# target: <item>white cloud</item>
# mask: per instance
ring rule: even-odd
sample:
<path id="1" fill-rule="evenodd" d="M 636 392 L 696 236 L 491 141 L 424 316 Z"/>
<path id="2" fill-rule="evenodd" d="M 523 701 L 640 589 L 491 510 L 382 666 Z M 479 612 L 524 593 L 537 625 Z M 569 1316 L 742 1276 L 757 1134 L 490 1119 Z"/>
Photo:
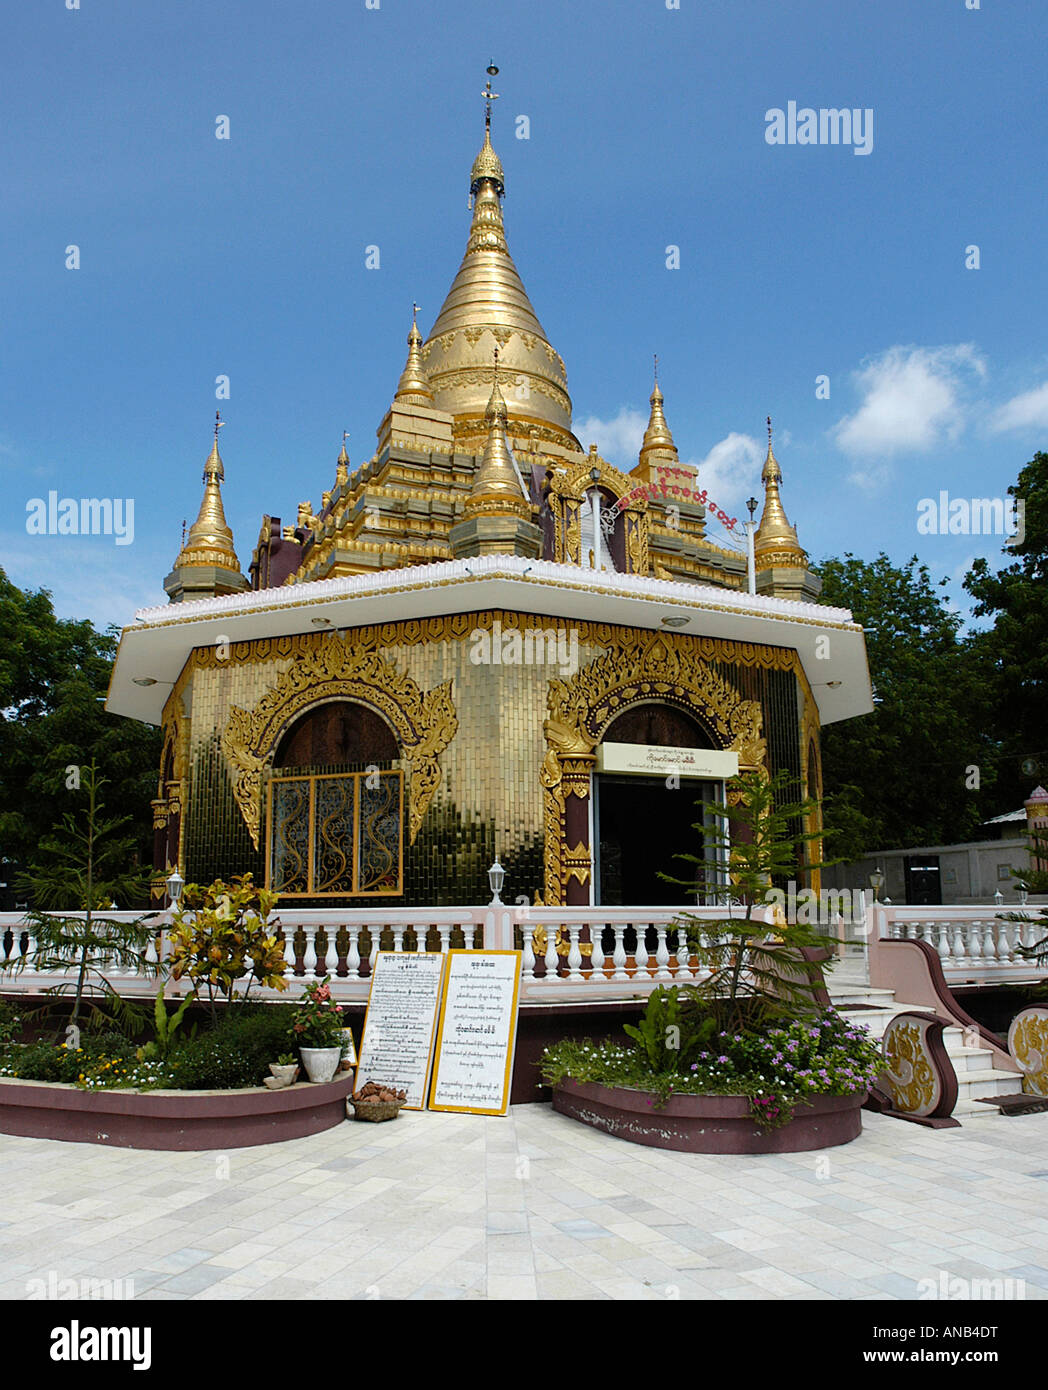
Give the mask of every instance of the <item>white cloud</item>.
<path id="1" fill-rule="evenodd" d="M 624 471 L 630 471 L 638 461 L 639 452 L 649 418 L 633 408 L 622 407 L 614 418 L 606 421 L 592 415 L 573 425 L 573 432 L 586 450 L 591 442 L 597 443 L 600 455 Z"/>
<path id="2" fill-rule="evenodd" d="M 698 463 L 698 487 L 706 489 L 710 499 L 725 511 L 742 501 L 759 486 L 759 473 L 764 457 L 763 449 L 756 439 L 748 435 L 732 432 L 713 446 L 705 458 Z M 754 494 L 761 498 L 764 494 L 758 490 Z"/>
<path id="3" fill-rule="evenodd" d="M 856 412 L 841 419 L 832 432 L 841 451 L 854 457 L 887 456 L 906 451 L 926 451 L 945 441 L 957 438 L 965 426 L 967 375 L 973 372 L 982 378 L 987 370 L 984 361 L 971 343 L 931 348 L 897 345 L 865 363 L 854 376 L 864 400 Z M 885 479 L 884 465 L 852 474 L 852 481 L 864 486 L 876 486 Z"/>
<path id="4" fill-rule="evenodd" d="M 1048 428 L 1048 381 L 1039 387 L 1014 397 L 995 412 L 990 422 L 991 431 L 1000 432 L 1009 430 L 1040 429 Z"/>

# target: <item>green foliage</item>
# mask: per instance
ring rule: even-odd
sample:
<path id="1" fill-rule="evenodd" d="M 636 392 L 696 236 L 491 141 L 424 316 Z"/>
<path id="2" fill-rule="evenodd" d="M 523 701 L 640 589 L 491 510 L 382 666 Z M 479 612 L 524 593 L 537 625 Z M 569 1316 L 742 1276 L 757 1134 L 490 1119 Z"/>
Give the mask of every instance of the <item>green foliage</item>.
<path id="1" fill-rule="evenodd" d="M 80 1046 L 75 1048 L 45 1040 L 24 1044 L 10 1044 L 3 1054 L 0 1074 L 31 1080 L 83 1085 L 94 1083 L 116 1085 L 120 1076 L 125 1076 L 136 1060 L 135 1049 L 122 1034 L 110 1033 L 82 1037 Z"/>
<path id="2" fill-rule="evenodd" d="M 18 589 L 0 567 L 0 629 L 5 637 L 0 652 L 0 839 L 6 858 L 24 866 L 67 809 L 66 767 L 95 763 L 111 781 L 115 802 L 129 812 L 134 835 L 133 854 L 143 864 L 151 859 L 151 799 L 155 794 L 162 739 L 159 729 L 106 713 L 100 698 L 106 695 L 116 647 L 116 635 L 98 633 L 90 622 L 57 619 L 47 590 L 31 592 Z M 130 906 L 145 905 L 146 900 L 119 899 Z"/>
<path id="3" fill-rule="evenodd" d="M 18 1011 L 10 1004 L 0 999 L 0 1052 L 20 1034 L 22 1021 Z"/>
<path id="4" fill-rule="evenodd" d="M 284 944 L 268 930 L 267 922 L 279 895 L 255 886 L 251 874 L 245 874 L 228 884 L 219 879 L 208 887 L 186 884 L 169 934 L 171 975 L 176 981 L 187 975 L 197 990 L 204 988 L 213 1021 L 217 1017 L 216 1006 L 221 997 L 231 1004 L 246 1001 L 253 983 L 279 990 L 286 990 Z M 242 995 L 236 992 L 237 983 L 246 978 L 247 984 Z"/>
<path id="5" fill-rule="evenodd" d="M 884 1065 L 880 1050 L 865 1028 L 853 1024 L 831 1009 L 761 1032 L 715 1034 L 680 1073 L 654 1072 L 643 1047 L 628 1048 L 611 1040 L 599 1043 L 564 1040 L 545 1050 L 539 1067 L 544 1080 L 552 1086 L 567 1079 L 649 1092 L 655 1107 L 674 1095 L 746 1095 L 762 1128 L 775 1128 L 791 1119 L 796 1106 L 818 1095 L 849 1095 L 869 1089 Z"/>
<path id="6" fill-rule="evenodd" d="M 851 861 L 885 848 L 945 843 L 974 838 L 994 794 L 994 710 L 988 695 L 984 661 L 974 640 L 961 637 L 961 618 L 948 607 L 942 589 L 949 581 L 932 582 L 929 570 L 914 556 L 903 566 L 895 566 L 883 552 L 870 563 L 848 553 L 816 567 L 823 581 L 821 602 L 850 609 L 856 621 L 864 625 L 871 677 L 878 701 L 872 714 L 828 726 L 822 733 L 823 790 L 837 829 L 831 842 L 833 853 Z M 966 785 L 970 766 L 980 768 L 979 793 Z"/>
<path id="7" fill-rule="evenodd" d="M 187 1010 L 196 998 L 195 992 L 190 992 L 182 1001 L 176 1011 L 172 1015 L 167 1012 L 163 987 L 157 993 L 154 1004 L 154 1018 L 155 1040 L 139 1051 L 139 1059 L 144 1060 L 167 1059 L 175 1046 L 177 1035 L 183 1022 Z M 190 1037 L 197 1032 L 194 1024 Z"/>
<path id="8" fill-rule="evenodd" d="M 1039 452 L 1023 467 L 1008 494 L 1022 510 L 1024 538 L 1008 545 L 1003 553 L 1012 561 L 994 572 L 985 558 L 976 558 L 963 584 L 976 602 L 975 615 L 993 619 L 993 629 L 978 633 L 973 640 L 992 711 L 992 726 L 999 763 L 998 810 L 1017 809 L 1037 781 L 1048 782 L 1048 738 L 1045 714 L 1048 685 L 1048 453 Z M 1040 768 L 1033 775 L 1022 772 L 1022 762 L 1031 758 Z"/>
<path id="9" fill-rule="evenodd" d="M 702 838 L 704 854 L 675 856 L 696 865 L 700 872 L 697 886 L 705 895 L 743 901 L 743 915 L 711 920 L 684 913 L 679 920 L 686 927 L 690 948 L 708 975 L 686 993 L 728 1033 L 763 1026 L 768 1020 L 793 1018 L 817 1008 L 822 970 L 804 962 L 801 951 L 806 948 L 825 949 L 834 944 L 834 937 L 806 923 L 777 922 L 774 927 L 753 918 L 754 908 L 762 902 L 773 880 L 798 880 L 804 870 L 824 866 L 804 856 L 804 846 L 821 838 L 820 832 L 799 829 L 819 808 L 815 799 L 786 800 L 794 779 L 782 770 L 770 779 L 757 772 L 743 773 L 728 782 L 728 802 L 712 804 L 713 822 L 694 825 Z M 659 873 L 665 880 L 694 887 L 694 882 Z M 731 882 L 725 884 L 721 870 L 727 860 Z"/>
<path id="10" fill-rule="evenodd" d="M 678 1074 L 685 1070 L 697 1052 L 708 1043 L 717 1026 L 712 1016 L 697 1020 L 694 1016 L 688 1017 L 683 1007 L 680 993 L 677 989 L 660 987 L 651 991 L 645 1011 L 637 1025 L 624 1025 L 624 1032 L 635 1039 L 650 1071 L 655 1075 Z"/>
<path id="11" fill-rule="evenodd" d="M 133 969 L 146 976 L 158 976 L 161 967 L 146 960 L 147 945 L 155 932 L 144 915 L 129 922 L 105 915 L 106 906 L 118 895 L 125 901 L 146 884 L 142 872 L 127 866 L 131 843 L 122 831 L 128 817 L 105 817 L 100 792 L 106 781 L 93 764 L 79 770 L 79 787 L 67 793 L 81 799 L 77 811 L 67 812 L 60 827 L 41 843 L 42 856 L 18 882 L 21 890 L 29 893 L 35 905 L 25 914 L 36 944 L 31 952 L 7 960 L 3 970 L 76 971 L 76 981 L 64 980 L 44 990 L 50 1004 L 25 1017 L 48 1011 L 59 997 L 72 995 L 73 1007 L 69 1022 L 75 1028 L 83 1018 L 92 1027 L 118 1026 L 131 1033 L 141 1024 L 141 1012 L 121 998 L 106 972 Z M 70 909 L 78 915 L 61 915 Z"/>
<path id="12" fill-rule="evenodd" d="M 184 1042 L 173 1053 L 168 1062 L 170 1085 L 180 1089 L 221 1089 L 259 1086 L 268 1072 L 269 1063 L 286 1051 L 289 1040 L 292 1010 L 289 1006 L 253 1003 L 226 1010 L 214 1025 L 193 1039 Z"/>
<path id="13" fill-rule="evenodd" d="M 291 1025 L 292 1040 L 300 1047 L 315 1048 L 341 1047 L 343 1022 L 341 1011 L 332 998 L 329 984 L 330 976 L 326 976 L 322 981 L 310 981 L 304 988 L 304 994 L 296 1006 Z"/>

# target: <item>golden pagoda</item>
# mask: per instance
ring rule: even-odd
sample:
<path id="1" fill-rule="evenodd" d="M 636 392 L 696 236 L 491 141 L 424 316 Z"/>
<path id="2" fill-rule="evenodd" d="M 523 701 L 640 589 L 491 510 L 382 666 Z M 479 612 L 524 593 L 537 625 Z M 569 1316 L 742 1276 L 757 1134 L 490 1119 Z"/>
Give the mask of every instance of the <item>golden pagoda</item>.
<path id="1" fill-rule="evenodd" d="M 657 358 L 647 429 L 632 468 L 618 468 L 574 435 L 566 372 L 535 312 L 508 249 L 502 214 L 506 175 L 491 138 L 491 81 L 486 84 L 484 140 L 470 170 L 471 218 L 465 254 L 428 336 L 421 333 L 414 304 L 405 360 L 390 360 L 390 391 L 371 456 L 351 465 L 344 434 L 334 469 L 317 478 L 321 507 L 284 498 L 294 522 L 264 514 L 246 585 L 222 511 L 217 438 L 205 472 L 205 501 L 165 587 L 178 604 L 142 610 L 121 638 L 107 708 L 164 727 L 164 756 L 156 803 L 158 882 L 175 866 L 192 882 L 249 871 L 294 907 L 474 903 L 496 852 L 514 891 L 554 904 L 667 902 L 657 870 L 694 845 L 695 800 L 723 797 L 725 780 L 741 769 L 789 770 L 816 796 L 820 792 L 819 727 L 872 709 L 862 634 L 847 612 L 813 604 L 818 586 L 781 504 L 781 470 L 769 443 L 752 595 L 739 522 L 708 496 L 701 469 L 682 460 L 668 423 Z M 651 773 L 679 754 L 690 795 Z M 705 534 L 711 518 L 729 533 L 722 543 Z M 288 474 L 306 476 L 303 459 Z"/>
<path id="2" fill-rule="evenodd" d="M 224 423 L 216 411 L 213 446 L 203 469 L 204 493 L 198 515 L 184 541 L 171 573 L 164 579 L 164 587 L 172 602 L 238 592 L 249 587 L 249 582 L 241 571 L 234 545 L 232 532 L 226 521 L 221 495 L 221 483 L 224 478 L 224 466 L 218 450 L 218 432 Z"/>

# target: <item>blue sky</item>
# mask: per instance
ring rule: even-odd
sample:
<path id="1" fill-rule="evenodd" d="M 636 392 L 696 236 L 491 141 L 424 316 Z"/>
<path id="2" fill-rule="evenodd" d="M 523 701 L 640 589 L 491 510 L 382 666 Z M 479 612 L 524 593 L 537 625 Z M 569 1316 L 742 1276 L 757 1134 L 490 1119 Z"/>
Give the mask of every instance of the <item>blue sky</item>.
<path id="1" fill-rule="evenodd" d="M 263 511 L 293 520 L 298 502 L 330 488 L 344 428 L 354 466 L 368 457 L 403 364 L 412 299 L 428 332 L 465 249 L 469 168 L 483 135 L 483 72 L 492 55 L 500 67 L 493 139 L 506 167 L 508 241 L 540 320 L 566 362 L 578 436 L 627 469 L 634 463 L 657 351 L 667 414 L 682 457 L 696 462 L 711 497 L 735 512 L 758 483 L 766 414 L 774 416 L 787 510 L 810 554 L 921 555 L 963 605 L 959 577 L 976 554 L 1000 558 L 1001 536 L 917 534 L 921 498 L 1000 496 L 1048 435 L 1048 349 L 1044 337 L 1043 57 L 1048 21 L 1043 0 L 880 0 L 679 0 L 533 0 L 523 3 L 332 0 L 152 0 L 43 1 L 5 11 L 0 156 L 0 561 L 18 585 L 51 588 L 59 613 L 126 625 L 137 606 L 165 601 L 161 583 L 197 510 L 216 403 L 222 407 L 226 510 L 246 570 Z M 61 496 L 135 499 L 135 540 L 27 535 L 26 502 L 54 490 Z M 872 109 L 873 148 L 767 143 L 767 111 L 797 107 Z M 381 269 L 365 269 L 365 246 L 380 246 Z M 230 400 L 215 401 L 218 375 L 230 376 Z M 217 116 L 229 116 L 230 140 L 215 139 Z M 515 139 L 518 115 L 530 118 L 530 139 Z M 80 247 L 80 269 L 65 268 L 68 245 Z M 667 269 L 666 247 L 679 246 L 680 269 Z M 968 246 L 979 247 L 980 269 L 965 268 Z M 830 399 L 815 397 L 820 375 L 829 377 Z"/>

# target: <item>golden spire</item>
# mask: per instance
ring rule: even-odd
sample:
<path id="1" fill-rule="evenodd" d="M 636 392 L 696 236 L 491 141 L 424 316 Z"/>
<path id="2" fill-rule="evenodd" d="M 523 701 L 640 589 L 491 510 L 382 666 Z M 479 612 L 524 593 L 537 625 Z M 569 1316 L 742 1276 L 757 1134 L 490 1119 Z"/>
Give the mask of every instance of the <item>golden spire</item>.
<path id="1" fill-rule="evenodd" d="M 224 468 L 218 449 L 218 432 L 224 425 L 217 410 L 213 446 L 203 468 L 204 494 L 197 518 L 190 529 L 175 564 L 174 569 L 208 566 L 241 573 L 234 545 L 232 532 L 226 521 L 221 496 L 220 485 L 224 477 Z"/>
<path id="2" fill-rule="evenodd" d="M 773 564 L 807 563 L 807 555 L 800 546 L 796 530 L 789 522 L 781 502 L 780 493 L 782 471 L 773 451 L 771 418 L 767 416 L 768 448 L 761 476 L 765 491 L 765 500 L 760 522 L 755 534 L 754 551 L 758 561 L 757 568 L 767 568 Z M 764 564 L 759 563 L 763 556 Z"/>
<path id="3" fill-rule="evenodd" d="M 336 486 L 340 486 L 345 485 L 348 481 L 348 470 L 350 462 L 346 447 L 346 440 L 348 437 L 348 431 L 344 431 L 343 433 L 341 450 L 337 460 L 336 469 Z"/>
<path id="4" fill-rule="evenodd" d="M 509 412 L 498 382 L 498 349 L 494 353 L 494 383 L 485 414 L 487 440 L 481 461 L 475 473 L 470 495 L 465 504 L 464 513 L 468 516 L 479 512 L 489 514 L 513 513 L 530 521 L 531 509 L 506 439 Z"/>
<path id="5" fill-rule="evenodd" d="M 413 323 L 407 340 L 409 350 L 406 364 L 400 378 L 395 396 L 395 400 L 409 403 L 432 406 L 433 396 L 421 358 L 422 338 L 417 327 L 417 313 L 420 306 L 413 303 Z"/>
<path id="6" fill-rule="evenodd" d="M 571 432 L 571 407 L 563 361 L 551 346 L 533 308 L 508 249 L 501 206 L 505 188 L 501 162 L 490 141 L 491 102 L 497 98 L 489 83 L 484 93 L 486 105 L 484 142 L 471 168 L 470 191 L 474 209 L 464 258 L 420 354 L 435 408 L 455 416 L 455 436 L 478 444 L 483 435 L 492 347 L 499 346 L 504 374 L 514 383 L 513 419 L 542 427 L 567 448 L 579 448 Z M 499 70 L 491 63 L 489 77 Z"/>
<path id="7" fill-rule="evenodd" d="M 663 411 L 663 396 L 658 384 L 657 371 L 658 359 L 656 355 L 655 360 L 655 379 L 650 399 L 650 413 L 649 422 L 642 443 L 639 457 L 642 468 L 649 469 L 653 465 L 676 467 L 679 463 L 678 452 Z"/>

